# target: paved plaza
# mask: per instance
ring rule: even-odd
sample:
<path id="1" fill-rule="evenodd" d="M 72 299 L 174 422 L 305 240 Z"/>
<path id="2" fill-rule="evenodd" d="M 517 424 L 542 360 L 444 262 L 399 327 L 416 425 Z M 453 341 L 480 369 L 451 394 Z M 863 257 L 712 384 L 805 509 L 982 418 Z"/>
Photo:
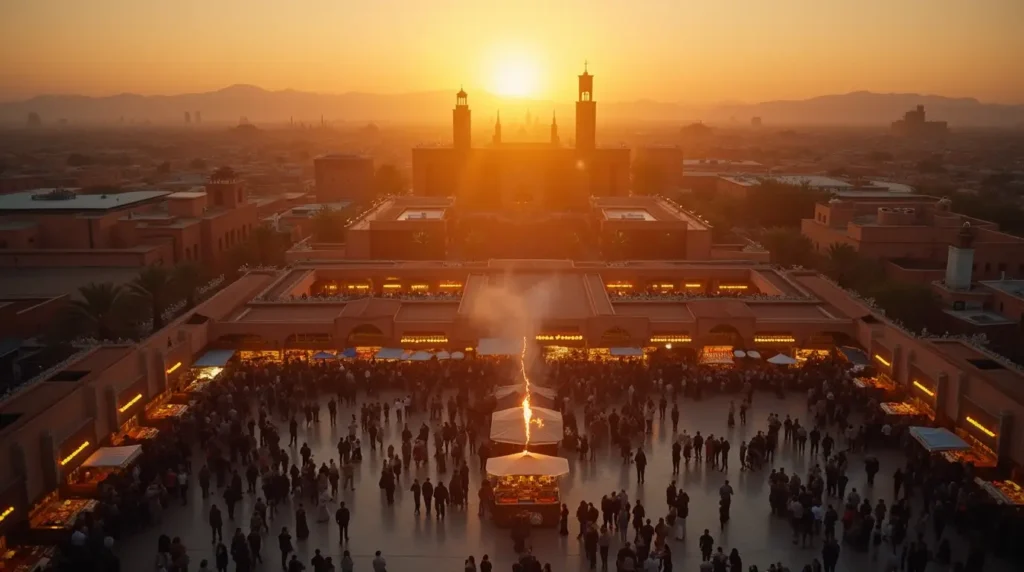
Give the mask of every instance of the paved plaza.
<path id="1" fill-rule="evenodd" d="M 708 527 L 718 545 L 739 550 L 746 568 L 756 564 L 762 572 L 772 562 L 782 562 L 796 572 L 821 554 L 820 539 L 812 549 L 793 546 L 788 522 L 769 515 L 767 467 L 759 472 L 741 471 L 737 456 L 739 443 L 765 428 L 769 412 L 806 419 L 804 401 L 794 394 L 784 401 L 766 393 L 757 393 L 746 426 L 727 427 L 726 414 L 731 396 L 716 396 L 700 401 L 680 400 L 680 430 L 727 436 L 732 445 L 729 471 L 723 472 L 698 463 L 682 469 L 676 483 L 691 496 L 686 542 L 671 541 L 675 571 L 697 571 L 700 559 L 696 538 Z M 433 515 L 414 515 L 410 487 L 413 476 L 439 481 L 434 464 L 402 474 L 394 506 L 388 507 L 378 486 L 383 454 L 368 450 L 364 444 L 364 459 L 356 471 L 356 491 L 339 493 L 352 512 L 350 541 L 344 548 L 338 544 L 338 529 L 332 518 L 338 502 L 332 502 L 330 523 L 317 523 L 314 507 L 306 506 L 311 533 L 306 541 L 294 541 L 299 558 L 307 565 L 316 548 L 339 564 L 342 549 L 350 549 L 358 571 L 371 569 L 370 561 L 376 549 L 382 551 L 392 572 L 412 571 L 431 565 L 434 570 L 461 571 L 466 556 L 489 554 L 496 571 L 509 571 L 515 558 L 509 531 L 477 516 L 477 491 L 482 475 L 472 470 L 469 508 L 465 512 L 449 509 L 447 520 L 437 521 Z M 574 514 L 581 499 L 598 505 L 602 495 L 624 488 L 632 500 L 641 499 L 654 523 L 666 514 L 665 491 L 671 480 L 671 420 L 656 421 L 645 447 L 649 461 L 645 484 L 638 486 L 633 465 L 623 465 L 617 450 L 604 446 L 598 449 L 596 461 L 582 462 L 569 453 L 570 474 L 561 481 L 562 500 L 570 507 L 570 536 L 560 537 L 556 528 L 534 530 L 530 542 L 541 563 L 550 562 L 554 570 L 584 570 L 586 566 Z M 224 508 L 222 491 L 215 491 L 204 503 L 194 476 L 202 462 L 197 460 L 191 480 L 188 506 L 173 505 L 163 513 L 163 524 L 128 538 L 120 548 L 126 570 L 151 570 L 159 533 L 179 536 L 188 548 L 193 570 L 203 558 L 214 561 L 207 515 L 211 501 Z M 300 422 L 299 445 L 307 441 L 318 465 L 337 455 L 336 445 L 355 409 L 339 408 L 338 427 L 331 428 L 325 405 L 321 410 L 321 422 L 306 431 Z M 873 501 L 882 498 L 889 504 L 893 494 L 891 474 L 902 462 L 900 451 L 877 452 L 882 465 L 874 490 L 867 490 L 861 455 L 851 455 L 848 490 L 854 488 Z M 271 532 L 264 540 L 262 570 L 278 570 L 280 559 L 276 536 L 284 525 L 294 534 L 294 500 L 284 505 L 270 525 Z M 881 569 L 885 556 L 873 563 L 870 556 L 843 545 L 838 571 L 859 572 Z M 774 466 L 804 477 L 814 461 L 781 444 Z M 724 531 L 719 529 L 717 490 L 727 478 L 735 489 L 731 518 Z M 246 494 L 236 509 L 236 522 L 225 521 L 224 532 L 227 542 L 237 526 L 248 532 L 254 496 Z M 399 446 L 401 427 L 393 418 L 385 427 L 385 444 Z M 414 414 L 408 424 L 413 431 L 425 420 L 425 414 Z M 287 426 L 279 423 L 283 442 L 287 443 Z M 611 560 L 619 546 L 617 537 L 611 549 Z M 451 475 L 451 463 L 444 477 L 446 484 Z"/>

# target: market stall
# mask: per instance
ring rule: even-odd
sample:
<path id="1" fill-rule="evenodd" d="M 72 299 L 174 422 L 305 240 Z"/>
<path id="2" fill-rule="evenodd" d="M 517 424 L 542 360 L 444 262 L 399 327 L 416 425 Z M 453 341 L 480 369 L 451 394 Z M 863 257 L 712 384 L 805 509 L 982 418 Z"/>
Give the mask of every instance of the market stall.
<path id="1" fill-rule="evenodd" d="M 111 435 L 110 440 L 112 446 L 119 446 L 136 444 L 154 439 L 159 435 L 159 429 L 152 427 L 145 426 L 140 424 L 137 416 L 133 416 L 128 422 L 122 425 L 117 433 Z"/>
<path id="2" fill-rule="evenodd" d="M 886 415 L 906 417 L 907 416 L 924 416 L 924 413 L 912 403 L 906 402 L 884 402 L 880 404 L 880 408 Z"/>
<path id="3" fill-rule="evenodd" d="M 379 360 L 392 361 L 401 359 L 405 353 L 405 350 L 398 348 L 381 348 L 373 355 L 374 359 Z"/>
<path id="4" fill-rule="evenodd" d="M 519 453 L 487 459 L 486 471 L 494 492 L 494 503 L 493 518 L 498 525 L 509 525 L 518 518 L 526 517 L 532 526 L 556 526 L 560 517 L 561 500 L 558 484 L 558 478 L 569 473 L 569 468 L 567 459 L 524 451 Z"/>
<path id="5" fill-rule="evenodd" d="M 998 453 L 1000 436 L 998 432 L 998 418 L 988 413 L 967 397 L 962 397 L 955 433 L 970 445 L 970 450 L 959 454 L 957 460 L 961 462 L 970 463 L 977 468 L 992 468 L 998 466 Z"/>
<path id="6" fill-rule="evenodd" d="M 5 537 L 0 537 L 0 569 L 4 572 L 35 572 L 47 569 L 51 560 L 55 557 L 56 547 L 52 545 L 34 545 L 8 546 Z"/>
<path id="7" fill-rule="evenodd" d="M 163 403 L 146 410 L 146 415 L 145 422 L 150 425 L 154 425 L 159 428 L 166 428 L 174 421 L 182 418 L 190 408 L 188 404 L 168 403 Z"/>
<path id="8" fill-rule="evenodd" d="M 332 352 L 320 351 L 311 356 L 311 359 L 317 361 L 324 361 L 335 360 L 339 357 Z"/>
<path id="9" fill-rule="evenodd" d="M 950 462 L 960 462 L 969 461 L 971 447 L 966 441 L 956 434 L 944 428 L 924 427 L 917 426 L 909 428 L 910 435 L 930 453 L 940 454 Z"/>
<path id="10" fill-rule="evenodd" d="M 865 352 L 858 348 L 850 346 L 840 346 L 838 350 L 839 355 L 846 359 L 853 367 L 854 371 L 859 371 L 867 368 L 870 364 L 870 360 Z"/>
<path id="11" fill-rule="evenodd" d="M 523 347 L 523 343 L 522 339 L 506 338 L 480 338 L 476 352 L 478 356 L 518 356 L 522 353 Z"/>
<path id="12" fill-rule="evenodd" d="M 239 359 L 244 363 L 249 364 L 257 364 L 282 363 L 282 353 L 278 350 L 266 350 L 252 351 L 244 350 L 238 352 Z"/>
<path id="13" fill-rule="evenodd" d="M 557 411 L 541 407 L 531 407 L 529 429 L 525 421 L 524 408 L 521 406 L 494 412 L 491 418 L 490 439 L 495 445 L 492 450 L 499 455 L 504 452 L 519 451 L 528 446 L 533 450 L 554 453 L 564 436 L 564 432 L 562 415 Z"/>
<path id="14" fill-rule="evenodd" d="M 798 348 L 794 353 L 794 356 L 797 361 L 802 364 L 809 360 L 821 360 L 829 358 L 832 353 L 830 349 Z"/>
<path id="15" fill-rule="evenodd" d="M 41 544 L 56 544 L 66 542 L 69 533 L 75 526 L 79 519 L 86 514 L 94 511 L 98 506 L 98 501 L 91 499 L 61 499 L 56 491 L 41 500 L 29 513 L 29 533 L 31 541 Z"/>
<path id="16" fill-rule="evenodd" d="M 891 392 L 896 390 L 895 384 L 888 377 L 878 376 L 873 377 L 857 377 L 853 379 L 853 385 L 861 389 L 878 390 L 886 392 Z"/>
<path id="17" fill-rule="evenodd" d="M 514 408 L 521 405 L 526 395 L 526 388 L 525 384 L 515 384 L 511 385 L 497 387 L 492 394 L 496 401 L 496 409 Z M 531 384 L 530 388 L 531 404 L 536 407 L 548 408 L 552 408 L 556 406 L 556 392 L 552 389 Z"/>
<path id="18" fill-rule="evenodd" d="M 94 497 L 97 493 L 97 486 L 110 475 L 122 472 L 129 469 L 138 459 L 142 453 L 142 447 L 138 445 L 128 445 L 116 447 L 104 447 L 97 450 L 67 477 L 67 492 L 71 495 L 85 497 Z"/>
<path id="19" fill-rule="evenodd" d="M 989 481 L 976 477 L 975 482 L 978 486 L 993 498 L 997 503 L 1013 507 L 1024 507 L 1024 487 L 1017 483 L 1011 480 L 995 480 Z"/>
<path id="20" fill-rule="evenodd" d="M 188 393 L 201 393 L 215 380 L 222 374 L 225 368 L 234 355 L 236 350 L 209 350 L 193 364 L 189 372 L 190 382 L 184 390 Z"/>
<path id="21" fill-rule="evenodd" d="M 700 364 L 707 365 L 717 365 L 726 366 L 734 364 L 733 346 L 706 346 L 701 349 L 698 360 Z"/>

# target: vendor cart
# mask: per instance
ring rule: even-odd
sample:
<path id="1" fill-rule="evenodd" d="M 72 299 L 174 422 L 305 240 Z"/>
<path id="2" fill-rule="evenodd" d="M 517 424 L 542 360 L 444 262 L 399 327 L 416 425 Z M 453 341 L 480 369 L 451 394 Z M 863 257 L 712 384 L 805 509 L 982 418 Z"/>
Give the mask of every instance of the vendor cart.
<path id="1" fill-rule="evenodd" d="M 560 518 L 561 503 L 558 479 L 569 472 L 567 459 L 523 451 L 515 454 L 487 459 L 486 472 L 491 481 L 494 494 L 494 505 L 493 516 L 495 523 L 501 526 L 510 526 L 519 519 L 525 517 L 532 526 L 556 526 Z"/>

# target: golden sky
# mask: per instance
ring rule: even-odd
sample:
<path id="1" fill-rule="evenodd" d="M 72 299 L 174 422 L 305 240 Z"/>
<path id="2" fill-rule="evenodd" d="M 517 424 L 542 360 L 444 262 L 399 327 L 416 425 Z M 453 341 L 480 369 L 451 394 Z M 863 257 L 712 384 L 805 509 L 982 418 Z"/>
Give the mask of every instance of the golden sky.
<path id="1" fill-rule="evenodd" d="M 595 99 L 609 101 L 644 99 L 698 103 L 800 98 L 859 90 L 969 96 L 992 102 L 1024 103 L 1024 77 L 1019 68 L 1024 57 L 1024 0 L 515 0 L 4 0 L 0 25 L 0 99 L 17 99 L 41 93 L 113 94 L 123 92 L 166 94 L 213 90 L 241 82 L 266 88 L 332 92 L 362 91 L 383 93 L 478 88 L 568 101 L 575 98 L 575 78 L 586 59 L 597 76 Z"/>

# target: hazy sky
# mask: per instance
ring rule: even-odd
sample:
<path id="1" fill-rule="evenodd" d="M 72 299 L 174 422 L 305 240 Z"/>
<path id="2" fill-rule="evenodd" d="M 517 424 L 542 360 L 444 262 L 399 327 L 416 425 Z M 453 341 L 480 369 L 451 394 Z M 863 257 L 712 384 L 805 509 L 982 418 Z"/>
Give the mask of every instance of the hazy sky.
<path id="1" fill-rule="evenodd" d="M 470 89 L 534 91 L 538 97 L 568 100 L 575 98 L 575 78 L 586 58 L 597 77 L 595 100 L 647 99 L 698 103 L 796 98 L 858 90 L 904 91 L 978 97 L 984 101 L 1024 103 L 1024 30 L 1024 0 L 463 0 L 2 0 L 0 27 L 0 99 L 15 99 L 42 93 L 175 93 L 212 90 L 236 83 L 325 92 L 395 92 L 458 88 L 460 82 Z"/>

